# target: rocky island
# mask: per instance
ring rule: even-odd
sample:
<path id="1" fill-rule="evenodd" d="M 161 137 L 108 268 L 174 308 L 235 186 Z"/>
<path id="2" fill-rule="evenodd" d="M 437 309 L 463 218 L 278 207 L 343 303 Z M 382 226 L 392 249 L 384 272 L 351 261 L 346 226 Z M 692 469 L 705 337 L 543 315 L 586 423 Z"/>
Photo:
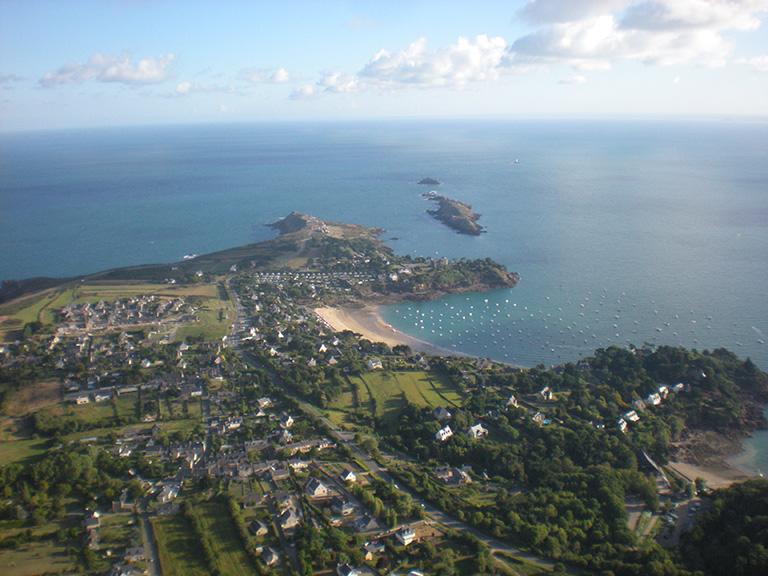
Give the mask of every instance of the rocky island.
<path id="1" fill-rule="evenodd" d="M 417 184 L 422 185 L 427 185 L 434 186 L 441 185 L 441 182 L 435 179 L 430 177 L 427 177 L 417 182 Z"/>
<path id="2" fill-rule="evenodd" d="M 477 236 L 484 232 L 484 229 L 476 223 L 481 215 L 471 210 L 471 205 L 446 197 L 429 193 L 422 196 L 439 203 L 438 208 L 433 210 L 427 210 L 427 212 L 443 223 L 457 232 L 463 234 Z"/>

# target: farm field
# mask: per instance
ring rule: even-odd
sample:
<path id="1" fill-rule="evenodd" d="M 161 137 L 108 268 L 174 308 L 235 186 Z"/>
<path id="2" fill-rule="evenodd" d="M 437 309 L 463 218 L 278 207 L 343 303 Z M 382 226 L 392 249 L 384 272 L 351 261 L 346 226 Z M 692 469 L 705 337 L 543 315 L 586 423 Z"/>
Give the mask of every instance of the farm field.
<path id="1" fill-rule="evenodd" d="M 209 576 L 210 572 L 205 567 L 205 561 L 200 551 L 199 545 L 191 531 L 187 522 L 180 516 L 170 516 L 172 517 L 153 518 L 152 525 L 157 545 L 162 574 L 166 576 Z"/>
<path id="2" fill-rule="evenodd" d="M 249 576 L 253 574 L 254 569 L 241 544 L 225 504 L 218 502 L 207 502 L 199 505 L 200 519 L 205 532 L 212 535 L 211 541 L 214 553 L 217 560 L 220 573 L 230 576 Z"/>
<path id="3" fill-rule="evenodd" d="M 349 377 L 349 381 L 357 390 L 357 396 L 360 407 L 367 408 L 388 425 L 395 423 L 406 402 L 419 406 L 433 408 L 439 406 L 458 406 L 461 402 L 461 397 L 458 391 L 441 376 L 422 371 L 412 372 L 380 372 L 376 371 Z M 345 409 L 340 405 L 334 407 L 338 409 Z M 346 409 L 354 409 L 353 404 Z"/>

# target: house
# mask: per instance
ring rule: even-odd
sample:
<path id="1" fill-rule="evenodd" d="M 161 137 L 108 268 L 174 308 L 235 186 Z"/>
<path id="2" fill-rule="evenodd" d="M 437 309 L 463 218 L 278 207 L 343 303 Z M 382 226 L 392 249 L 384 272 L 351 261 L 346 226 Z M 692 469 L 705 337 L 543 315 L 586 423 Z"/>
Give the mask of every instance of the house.
<path id="1" fill-rule="evenodd" d="M 330 505 L 332 512 L 342 516 L 348 516 L 355 510 L 355 506 L 348 500 L 335 495 L 331 500 Z"/>
<path id="2" fill-rule="evenodd" d="M 467 430 L 466 435 L 471 438 L 478 439 L 486 437 L 488 434 L 488 430 L 483 427 L 481 423 L 476 423 Z"/>
<path id="3" fill-rule="evenodd" d="M 535 415 L 532 418 L 533 421 L 539 424 L 544 424 L 548 423 L 548 421 L 543 413 L 539 411 L 537 411 Z"/>
<path id="4" fill-rule="evenodd" d="M 268 526 L 263 522 L 258 519 L 254 519 L 249 525 L 248 529 L 253 535 L 258 536 L 262 536 L 268 534 Z"/>
<path id="5" fill-rule="evenodd" d="M 538 394 L 540 400 L 546 402 L 554 401 L 555 397 L 553 391 L 547 386 L 542 389 Z"/>
<path id="6" fill-rule="evenodd" d="M 660 394 L 656 393 L 652 393 L 647 396 L 645 400 L 646 404 L 650 406 L 657 406 L 662 403 L 661 402 L 661 398 Z"/>
<path id="7" fill-rule="evenodd" d="M 361 548 L 364 555 L 364 559 L 367 561 L 372 561 L 375 556 L 384 552 L 385 548 L 384 544 L 379 541 L 374 541 L 370 542 L 366 542 Z"/>
<path id="8" fill-rule="evenodd" d="M 617 423 L 621 432 L 626 433 L 626 432 L 628 425 L 626 421 L 622 418 L 620 418 Z"/>
<path id="9" fill-rule="evenodd" d="M 340 479 L 345 482 L 353 483 L 357 480 L 356 476 L 352 470 L 346 469 L 348 470 L 346 470 L 340 474 Z"/>
<path id="10" fill-rule="evenodd" d="M 304 484 L 304 489 L 305 493 L 314 498 L 319 498 L 324 497 L 328 495 L 328 488 L 321 482 L 318 479 L 310 477 Z"/>
<path id="11" fill-rule="evenodd" d="M 449 438 L 453 435 L 453 433 L 450 426 L 446 426 L 440 430 L 434 435 L 437 441 L 443 442 Z"/>
<path id="12" fill-rule="evenodd" d="M 398 542 L 403 546 L 407 546 L 415 540 L 416 536 L 413 530 L 408 526 L 404 526 L 395 532 L 395 537 Z"/>
<path id="13" fill-rule="evenodd" d="M 658 394 L 660 395 L 661 399 L 666 399 L 669 393 L 670 392 L 668 387 L 664 385 L 660 385 L 658 388 Z"/>
<path id="14" fill-rule="evenodd" d="M 294 423 L 293 418 L 285 412 L 282 412 L 278 419 L 280 427 L 287 429 L 291 427 Z"/>
<path id="15" fill-rule="evenodd" d="M 632 422 L 636 422 L 640 420 L 639 416 L 635 410 L 632 410 L 627 412 L 621 417 L 624 419 Z"/>
<path id="16" fill-rule="evenodd" d="M 436 420 L 441 421 L 451 418 L 452 414 L 445 408 L 440 405 L 433 410 L 431 414 Z"/>
<path id="17" fill-rule="evenodd" d="M 682 382 L 678 382 L 680 383 L 676 383 L 673 387 L 673 391 L 676 393 L 679 393 L 684 391 L 685 390 L 685 386 Z"/>
<path id="18" fill-rule="evenodd" d="M 378 529 L 378 523 L 372 516 L 368 514 L 364 514 L 364 515 L 356 519 L 352 524 L 353 529 L 357 532 L 366 532 Z"/>
<path id="19" fill-rule="evenodd" d="M 383 366 L 382 361 L 376 358 L 372 358 L 367 361 L 367 366 L 369 370 L 379 370 L 383 369 Z"/>
<path id="20" fill-rule="evenodd" d="M 279 519 L 280 525 L 283 530 L 287 530 L 296 527 L 300 522 L 300 518 L 296 510 L 292 507 L 285 509 L 285 511 L 280 515 Z"/>
<path id="21" fill-rule="evenodd" d="M 336 570 L 337 576 L 360 576 L 360 572 L 348 564 L 338 564 Z"/>
<path id="22" fill-rule="evenodd" d="M 463 485 L 471 483 L 472 481 L 469 475 L 464 471 L 454 467 L 442 466 L 435 469 L 434 476 L 444 484 L 449 485 Z"/>
<path id="23" fill-rule="evenodd" d="M 180 489 L 180 485 L 173 483 L 169 483 L 164 486 L 162 491 L 158 497 L 158 502 L 161 504 L 165 504 L 177 497 Z"/>
<path id="24" fill-rule="evenodd" d="M 127 562 L 140 562 L 146 560 L 145 552 L 143 546 L 139 546 L 137 547 L 129 547 L 125 549 L 124 560 Z"/>
<path id="25" fill-rule="evenodd" d="M 515 396 L 511 395 L 506 404 L 507 407 L 515 407 L 515 408 L 519 407 L 519 403 Z"/>
<path id="26" fill-rule="evenodd" d="M 97 529 L 100 525 L 100 516 L 97 511 L 93 511 L 86 514 L 83 521 L 85 529 L 89 531 Z"/>
<path id="27" fill-rule="evenodd" d="M 279 560 L 279 555 L 274 549 L 270 547 L 265 547 L 260 556 L 261 560 L 268 566 L 276 564 Z"/>

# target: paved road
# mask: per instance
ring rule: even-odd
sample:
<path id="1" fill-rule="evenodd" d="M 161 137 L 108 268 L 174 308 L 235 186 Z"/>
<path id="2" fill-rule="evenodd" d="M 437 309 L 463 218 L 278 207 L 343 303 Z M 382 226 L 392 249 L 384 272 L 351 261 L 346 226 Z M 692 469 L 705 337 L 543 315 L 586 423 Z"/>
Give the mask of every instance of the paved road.
<path id="1" fill-rule="evenodd" d="M 316 417 L 328 427 L 335 441 L 346 446 L 354 456 L 366 465 L 375 476 L 389 483 L 394 483 L 393 477 L 354 442 L 350 433 L 339 430 L 332 422 L 319 413 L 315 407 L 296 396 L 293 391 L 283 385 L 276 373 L 269 367 L 261 364 L 240 347 L 239 334 L 242 330 L 242 322 L 245 318 L 239 297 L 228 279 L 227 286 L 235 305 L 236 315 L 230 337 L 230 344 L 234 350 L 245 363 L 266 373 L 274 385 L 278 387 L 288 396 L 298 403 L 302 411 Z M 414 503 L 422 506 L 427 519 L 457 530 L 469 532 L 488 545 L 492 552 L 502 551 L 525 560 L 545 569 L 552 569 L 555 563 L 516 548 L 502 541 L 492 537 L 452 517 L 422 500 L 418 495 L 398 486 L 398 490 L 410 495 Z M 395 457 L 383 453 L 384 460 L 393 461 Z"/>
<path id="2" fill-rule="evenodd" d="M 147 495 L 140 500 L 139 507 L 139 511 L 142 522 L 142 530 L 145 554 L 148 560 L 149 568 L 149 576 L 161 576 L 159 558 L 147 508 L 152 495 Z"/>

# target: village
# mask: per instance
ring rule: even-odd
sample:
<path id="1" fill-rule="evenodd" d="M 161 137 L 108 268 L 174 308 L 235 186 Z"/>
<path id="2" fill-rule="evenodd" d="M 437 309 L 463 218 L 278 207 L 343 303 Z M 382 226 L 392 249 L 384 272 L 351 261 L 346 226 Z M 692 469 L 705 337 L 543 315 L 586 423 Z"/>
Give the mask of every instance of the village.
<path id="1" fill-rule="evenodd" d="M 27 428 L 47 446 L 48 454 L 89 455 L 104 474 L 102 489 L 84 488 L 91 500 L 74 499 L 51 512 L 33 501 L 8 500 L 24 523 L 36 517 L 42 526 L 69 526 L 60 540 L 70 560 L 88 571 L 120 575 L 184 573 L 197 565 L 230 573 L 410 574 L 521 570 L 526 574 L 565 570 L 564 561 L 577 562 L 552 536 L 559 528 L 523 516 L 543 446 L 568 443 L 566 434 L 579 433 L 600 457 L 633 462 L 621 493 L 624 504 L 613 528 L 639 541 L 674 546 L 705 506 L 706 484 L 679 475 L 664 464 L 668 448 L 652 440 L 674 412 L 691 401 L 707 375 L 703 369 L 685 382 L 644 379 L 616 391 L 604 386 L 595 374 L 605 374 L 613 353 L 641 362 L 657 353 L 651 349 L 601 351 L 602 356 L 568 365 L 525 370 L 480 358 L 432 356 L 368 340 L 350 332 L 335 332 L 309 305 L 314 299 L 369 282 L 395 282 L 412 272 L 406 267 L 393 277 L 365 272 L 240 271 L 198 286 L 194 295 L 138 293 L 128 298 L 74 301 L 53 311 L 54 327 L 0 348 L 0 368 L 11 374 L 32 369 L 49 376 L 48 400 L 16 426 Z M 20 556 L 32 550 L 20 540 L 15 552 Z"/>

